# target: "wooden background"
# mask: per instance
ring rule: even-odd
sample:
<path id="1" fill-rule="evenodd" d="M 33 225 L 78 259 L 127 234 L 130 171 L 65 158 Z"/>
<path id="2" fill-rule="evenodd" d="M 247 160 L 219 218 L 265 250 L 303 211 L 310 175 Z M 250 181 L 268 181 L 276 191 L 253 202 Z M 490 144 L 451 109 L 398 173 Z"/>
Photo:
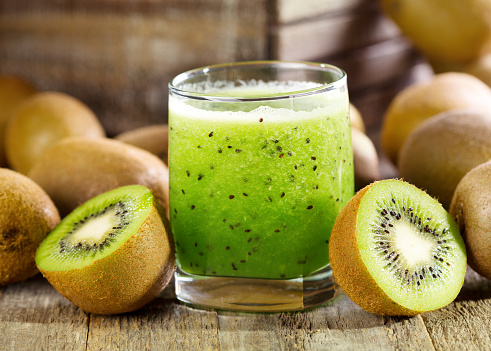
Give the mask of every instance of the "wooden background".
<path id="1" fill-rule="evenodd" d="M 317 61 L 338 65 L 348 73 L 348 82 L 352 101 L 362 112 L 369 130 L 377 131 L 387 104 L 398 90 L 409 84 L 428 77 L 432 71 L 390 20 L 381 13 L 377 0 L 110 0 L 74 0 L 60 1 L 0 0 L 0 73 L 18 74 L 32 81 L 39 89 L 63 91 L 81 99 L 94 110 L 102 122 L 109 136 L 147 124 L 167 122 L 167 84 L 173 76 L 186 70 L 210 64 L 246 60 L 268 59 Z"/>

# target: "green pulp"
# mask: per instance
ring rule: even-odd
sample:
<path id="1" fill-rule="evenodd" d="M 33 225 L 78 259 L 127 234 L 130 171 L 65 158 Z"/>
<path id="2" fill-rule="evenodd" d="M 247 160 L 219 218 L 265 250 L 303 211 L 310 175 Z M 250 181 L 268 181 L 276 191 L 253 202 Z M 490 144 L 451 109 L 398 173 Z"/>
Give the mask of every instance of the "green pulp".
<path id="1" fill-rule="evenodd" d="M 306 276 L 327 266 L 329 262 L 328 247 L 331 229 L 340 210 L 354 194 L 352 154 L 347 98 L 322 106 L 322 96 L 318 97 L 309 111 L 303 111 L 312 101 L 300 98 L 296 104 L 289 100 L 270 103 L 268 107 L 258 107 L 258 103 L 242 102 L 216 102 L 206 105 L 192 100 L 193 106 L 171 95 L 169 103 L 169 137 L 170 203 L 171 225 L 175 239 L 179 269 L 190 274 L 280 279 Z M 213 108 L 221 112 L 208 111 Z"/>

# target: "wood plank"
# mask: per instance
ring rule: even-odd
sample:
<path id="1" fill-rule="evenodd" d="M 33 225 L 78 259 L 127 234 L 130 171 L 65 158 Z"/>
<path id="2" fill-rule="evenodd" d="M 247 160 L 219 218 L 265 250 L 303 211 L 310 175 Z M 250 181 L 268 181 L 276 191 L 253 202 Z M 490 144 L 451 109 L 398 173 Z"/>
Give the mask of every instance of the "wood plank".
<path id="1" fill-rule="evenodd" d="M 284 25 L 271 26 L 270 57 L 274 59 L 289 60 L 315 60 L 321 57 L 325 57 L 360 48 L 400 36 L 400 31 L 395 24 L 377 10 L 364 12 L 341 14 L 337 16 L 317 17 L 313 19 Z"/>
<path id="2" fill-rule="evenodd" d="M 225 349 L 242 350 L 322 350 L 326 349 L 337 350 L 363 349 L 372 350 L 432 350 L 432 344 L 420 317 L 406 318 L 386 318 L 363 311 L 352 302 L 346 295 L 342 294 L 334 301 L 313 310 L 301 312 L 265 314 L 250 314 L 226 312 L 219 312 L 221 346 Z"/>
<path id="3" fill-rule="evenodd" d="M 91 315 L 87 345 L 87 350 L 133 350 L 137 351 L 150 350 L 215 350 L 220 349 L 219 339 L 218 320 L 216 312 L 194 309 L 174 301 L 158 298 L 151 303 L 136 312 L 113 316 L 105 316 Z"/>
<path id="4" fill-rule="evenodd" d="M 361 80 L 365 77 L 370 80 L 369 74 L 370 70 L 365 68 L 366 75 L 356 74 L 356 70 L 344 66 L 352 77 L 348 84 L 351 102 L 358 108 L 363 118 L 369 136 L 374 136 L 379 133 L 386 110 L 390 103 L 399 92 L 410 85 L 420 82 L 426 81 L 432 77 L 434 73 L 428 63 L 415 58 L 413 61 L 401 66 L 401 70 L 397 72 L 386 74 L 384 79 L 380 80 L 379 84 L 374 84 L 367 87 Z M 380 65 L 379 70 L 383 70 L 383 65 Z"/>
<path id="5" fill-rule="evenodd" d="M 443 309 L 426 314 L 422 316 L 429 334 L 432 339 L 436 349 L 441 350 L 491 350 L 491 281 L 484 278 L 475 273 L 472 269 L 468 268 L 464 286 L 456 301 Z"/>
<path id="6" fill-rule="evenodd" d="M 421 61 L 421 56 L 405 38 L 401 37 L 392 39 L 349 52 L 344 54 L 331 57 L 323 60 L 338 66 L 347 72 L 348 78 L 348 85 L 351 92 L 366 89 L 372 89 L 377 87 L 397 80 L 406 75 L 417 63 Z"/>
<path id="7" fill-rule="evenodd" d="M 273 13 L 274 23 L 281 24 L 327 15 L 335 15 L 341 12 L 358 11 L 371 7 L 376 4 L 376 0 L 304 0 L 300 1 L 296 0 L 273 0 Z"/>
<path id="8" fill-rule="evenodd" d="M 267 0 L 244 1 L 240 0 L 157 1 L 117 2 L 113 1 L 65 2 L 50 1 L 44 2 L 22 1 L 24 8 L 14 0 L 3 0 L 0 15 L 0 73 L 19 74 L 34 82 L 40 90 L 54 90 L 63 91 L 84 101 L 96 112 L 110 136 L 126 130 L 149 124 L 166 122 L 167 116 L 167 84 L 173 76 L 188 69 L 221 62 L 267 58 L 267 26 L 268 16 L 265 10 Z"/>
<path id="9" fill-rule="evenodd" d="M 0 287 L 0 349 L 5 350 L 25 351 L 40 350 L 85 350 L 89 320 L 87 315 L 60 295 L 45 279 L 39 275 L 24 282 Z"/>

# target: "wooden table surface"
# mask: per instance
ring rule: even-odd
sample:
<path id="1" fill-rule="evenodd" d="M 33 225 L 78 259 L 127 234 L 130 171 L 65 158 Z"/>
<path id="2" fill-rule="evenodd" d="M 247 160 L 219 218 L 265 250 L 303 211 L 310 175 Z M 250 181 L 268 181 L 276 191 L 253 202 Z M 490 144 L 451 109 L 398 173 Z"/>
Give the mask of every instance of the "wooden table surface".
<path id="1" fill-rule="evenodd" d="M 281 313 L 248 313 L 198 310 L 178 302 L 174 297 L 172 284 L 153 302 L 136 312 L 113 316 L 100 316 L 85 313 L 65 299 L 40 275 L 27 281 L 0 288 L 0 350 L 7 350 L 231 350 L 472 350 L 491 350 L 491 282 L 468 270 L 464 287 L 456 300 L 443 309 L 413 317 L 383 317 L 363 311 L 342 293 L 333 301 L 309 311 Z"/>
<path id="2" fill-rule="evenodd" d="M 443 309 L 413 317 L 383 317 L 363 311 L 342 293 L 330 302 L 308 311 L 281 313 L 252 313 L 200 310 L 188 306 L 176 300 L 172 282 L 159 297 L 142 309 L 132 313 L 113 316 L 88 315 L 64 298 L 39 274 L 24 282 L 0 287 L 0 350 L 30 351 L 45 350 L 224 350 L 449 350 L 491 350 L 491 281 L 480 276 L 469 268 L 463 288 L 455 301 Z M 394 170 L 382 162 L 382 174 L 389 177 L 394 175 Z"/>

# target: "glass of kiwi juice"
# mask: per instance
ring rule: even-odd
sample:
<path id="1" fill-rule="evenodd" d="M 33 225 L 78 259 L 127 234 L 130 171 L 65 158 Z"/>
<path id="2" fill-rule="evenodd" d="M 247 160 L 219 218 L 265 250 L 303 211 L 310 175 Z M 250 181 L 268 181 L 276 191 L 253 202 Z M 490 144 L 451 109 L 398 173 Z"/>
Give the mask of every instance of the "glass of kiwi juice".
<path id="1" fill-rule="evenodd" d="M 345 72 L 332 65 L 311 62 L 253 61 L 214 65 L 185 72 L 175 77 L 169 84 L 169 143 L 170 221 L 175 240 L 178 268 L 175 274 L 176 294 L 180 300 L 198 307 L 245 311 L 279 311 L 300 310 L 320 304 L 334 297 L 336 291 L 330 268 L 328 249 L 331 230 L 338 214 L 354 193 L 354 178 L 349 115 L 349 100 Z"/>

